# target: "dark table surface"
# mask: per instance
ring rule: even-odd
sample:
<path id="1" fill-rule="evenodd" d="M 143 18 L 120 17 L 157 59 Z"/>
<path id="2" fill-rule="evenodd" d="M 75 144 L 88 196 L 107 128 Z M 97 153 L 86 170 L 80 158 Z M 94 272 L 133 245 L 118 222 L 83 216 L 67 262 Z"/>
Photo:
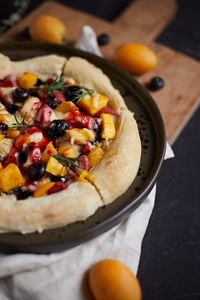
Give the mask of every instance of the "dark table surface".
<path id="1" fill-rule="evenodd" d="M 200 299 L 200 203 L 199 180 L 200 158 L 200 135 L 198 134 L 200 126 L 200 107 L 195 113 L 174 144 L 173 149 L 175 153 L 175 158 L 164 162 L 158 180 L 156 200 L 154 209 L 143 241 L 141 258 L 139 266 L 138 275 L 142 287 L 143 295 L 143 300 L 160 300 L 164 299 L 185 300 L 195 300 Z M 187 54 L 196 59 L 200 60 L 200 0 L 178 0 L 178 11 L 174 20 L 157 39 L 161 43 L 179 51 Z M 79 0 L 62 0 L 61 2 L 105 19 L 112 20 L 131 0 L 108 0 L 95 1 L 87 0 L 83 1 Z M 12 1 L 7 1 L 0 13 L 0 17 L 8 17 L 13 9 L 20 9 L 13 6 Z M 33 1 L 24 1 L 27 5 L 22 12 L 21 15 L 25 14 L 44 1 L 38 0 Z M 5 23 L 0 22 L 4 26 L 0 28 L 6 29 Z"/>

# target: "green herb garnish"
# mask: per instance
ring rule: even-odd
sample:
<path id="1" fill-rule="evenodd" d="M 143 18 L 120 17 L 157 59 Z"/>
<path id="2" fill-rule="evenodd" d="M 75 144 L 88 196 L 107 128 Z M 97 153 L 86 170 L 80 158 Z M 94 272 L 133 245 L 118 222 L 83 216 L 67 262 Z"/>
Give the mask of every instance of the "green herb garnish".
<path id="1" fill-rule="evenodd" d="M 56 154 L 52 154 L 53 157 L 59 161 L 62 165 L 67 166 L 70 168 L 73 167 L 78 167 L 82 169 L 82 167 L 75 163 L 78 161 L 83 161 L 79 158 L 74 158 L 66 157 L 63 155 Z"/>
<path id="2" fill-rule="evenodd" d="M 60 76 L 57 76 L 55 80 L 51 83 L 50 84 L 46 84 L 43 88 L 44 91 L 49 93 L 51 94 L 55 91 L 57 91 L 68 86 L 65 81 L 63 77 L 61 76 L 63 75 L 58 75 Z"/>
<path id="3" fill-rule="evenodd" d="M 80 99 L 86 95 L 92 96 L 90 95 L 92 95 L 94 91 L 88 88 L 81 86 L 79 86 L 81 93 L 79 94 L 75 94 L 73 95 L 73 99 L 71 101 L 76 104 L 77 104 Z"/>
<path id="4" fill-rule="evenodd" d="M 9 127 L 11 129 L 16 129 L 21 128 L 20 131 L 21 134 L 23 134 L 25 130 L 26 130 L 33 127 L 33 125 L 30 125 L 25 122 L 25 117 L 26 119 L 27 111 L 24 115 L 24 116 L 21 123 L 19 121 L 17 118 L 17 117 L 14 113 L 14 117 L 16 121 L 16 123 L 12 123 L 13 126 Z"/>

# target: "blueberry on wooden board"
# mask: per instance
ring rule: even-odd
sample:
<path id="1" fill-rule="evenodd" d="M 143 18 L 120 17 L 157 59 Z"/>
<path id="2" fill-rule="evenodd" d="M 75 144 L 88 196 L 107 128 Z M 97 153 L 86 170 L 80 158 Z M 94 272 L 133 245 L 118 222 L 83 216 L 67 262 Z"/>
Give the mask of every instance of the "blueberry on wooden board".
<path id="1" fill-rule="evenodd" d="M 164 81 L 161 77 L 155 77 L 151 79 L 149 86 L 151 90 L 155 91 L 160 89 L 164 87 L 165 82 Z"/>
<path id="2" fill-rule="evenodd" d="M 108 34 L 104 33 L 103 33 L 101 34 L 97 37 L 98 44 L 101 46 L 102 45 L 107 45 L 111 40 L 110 36 Z"/>

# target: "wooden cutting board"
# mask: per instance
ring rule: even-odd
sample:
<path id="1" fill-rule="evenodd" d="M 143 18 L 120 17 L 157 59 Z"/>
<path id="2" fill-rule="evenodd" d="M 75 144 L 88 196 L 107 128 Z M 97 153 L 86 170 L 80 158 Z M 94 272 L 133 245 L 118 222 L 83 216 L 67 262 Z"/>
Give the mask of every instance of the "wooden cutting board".
<path id="1" fill-rule="evenodd" d="M 33 19 L 38 16 L 44 14 L 48 14 L 53 15 L 59 18 L 66 24 L 68 31 L 68 40 L 67 44 L 72 45 L 79 37 L 82 30 L 82 26 L 87 24 L 92 26 L 97 35 L 103 32 L 109 33 L 112 37 L 112 41 L 109 45 L 101 47 L 101 51 L 105 57 L 112 60 L 113 54 L 117 46 L 126 43 L 142 43 L 152 48 L 157 55 L 159 61 L 158 65 L 154 70 L 142 75 L 135 77 L 141 84 L 146 85 L 153 76 L 159 76 L 163 77 L 166 83 L 164 88 L 159 91 L 151 93 L 157 104 L 162 114 L 165 123 L 168 141 L 172 144 L 199 104 L 200 88 L 199 80 L 200 76 L 200 63 L 189 57 L 160 44 L 155 42 L 155 39 L 172 19 L 175 15 L 176 11 L 176 5 L 175 0 L 167 0 L 163 1 L 157 0 L 136 0 L 123 11 L 113 22 L 109 22 L 90 15 L 86 13 L 75 10 L 61 4 L 51 1 L 47 1 L 30 14 L 14 27 L 1 36 L 0 41 L 9 41 L 24 40 L 22 32 L 25 26 L 28 26 Z"/>

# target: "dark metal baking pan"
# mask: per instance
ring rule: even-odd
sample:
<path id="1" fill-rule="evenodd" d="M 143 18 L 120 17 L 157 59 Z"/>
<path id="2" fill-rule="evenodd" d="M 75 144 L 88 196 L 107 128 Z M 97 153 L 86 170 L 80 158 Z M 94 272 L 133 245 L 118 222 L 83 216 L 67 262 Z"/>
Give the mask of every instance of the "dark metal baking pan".
<path id="1" fill-rule="evenodd" d="M 79 56 L 86 59 L 101 69 L 111 80 L 113 84 L 121 93 L 129 109 L 135 113 L 135 117 L 138 125 L 142 144 L 142 154 L 140 168 L 134 181 L 125 194 L 118 198 L 112 203 L 97 210 L 95 214 L 84 221 L 77 222 L 57 229 L 47 230 L 42 233 L 33 233 L 25 235 L 14 233 L 10 233 L 0 234 L 0 251 L 8 253 L 20 252 L 43 253 L 59 252 L 73 247 L 94 238 L 113 227 L 130 215 L 146 197 L 153 187 L 163 161 L 165 150 L 166 141 L 164 124 L 159 110 L 156 104 L 146 89 L 139 84 L 132 76 L 124 71 L 113 63 L 105 59 L 96 56 L 92 54 L 69 47 L 51 44 L 26 42 L 13 42 L 11 43 L 4 43 L 0 44 L 0 53 L 4 53 L 14 60 L 22 60 L 27 58 L 50 54 L 55 54 L 67 57 L 74 56 Z"/>

